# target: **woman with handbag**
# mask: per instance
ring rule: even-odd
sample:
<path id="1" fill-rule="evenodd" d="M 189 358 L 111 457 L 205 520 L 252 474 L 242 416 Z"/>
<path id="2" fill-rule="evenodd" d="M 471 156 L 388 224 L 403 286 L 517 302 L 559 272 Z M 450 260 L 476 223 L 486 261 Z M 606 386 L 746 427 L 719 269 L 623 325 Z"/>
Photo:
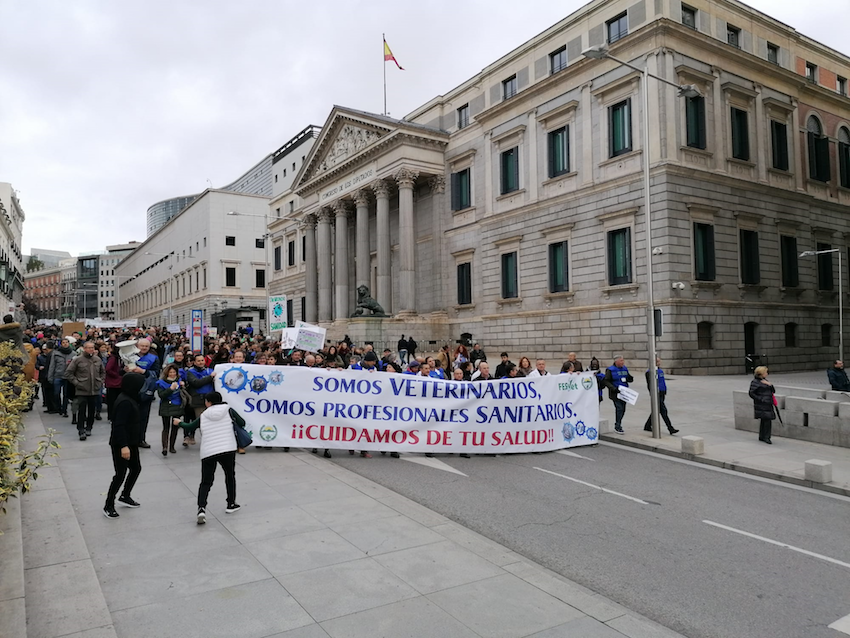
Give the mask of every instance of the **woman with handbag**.
<path id="1" fill-rule="evenodd" d="M 201 465 L 201 481 L 198 493 L 197 525 L 206 523 L 206 509 L 209 492 L 213 484 L 217 464 L 224 470 L 227 499 L 226 513 L 236 513 L 241 507 L 236 502 L 235 457 L 237 446 L 234 427 L 244 428 L 245 422 L 241 416 L 224 403 L 220 393 L 214 391 L 205 395 L 205 409 L 200 416 L 187 424 L 175 418 L 172 423 L 184 428 L 190 435 L 199 427 L 202 434 L 200 449 Z"/>
<path id="2" fill-rule="evenodd" d="M 173 425 L 173 417 L 180 417 L 184 414 L 185 401 L 183 391 L 184 382 L 180 380 L 178 367 L 173 363 L 167 365 L 164 369 L 160 379 L 157 383 L 157 392 L 160 399 L 159 414 L 162 419 L 163 430 L 161 439 L 162 443 L 162 455 L 167 456 L 168 452 L 176 454 L 175 444 L 180 427 Z"/>
<path id="3" fill-rule="evenodd" d="M 760 419 L 759 441 L 772 445 L 771 437 L 772 431 L 772 421 L 775 417 L 774 402 L 774 386 L 767 380 L 768 370 L 767 366 L 760 366 L 755 368 L 749 391 L 749 395 L 754 403 L 754 418 Z"/>

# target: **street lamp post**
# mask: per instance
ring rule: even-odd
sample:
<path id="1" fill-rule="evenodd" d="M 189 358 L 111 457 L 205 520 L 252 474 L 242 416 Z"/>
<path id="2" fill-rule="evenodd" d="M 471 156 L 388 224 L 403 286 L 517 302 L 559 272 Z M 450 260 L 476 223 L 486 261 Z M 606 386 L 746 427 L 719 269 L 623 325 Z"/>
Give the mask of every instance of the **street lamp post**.
<path id="1" fill-rule="evenodd" d="M 648 65 L 641 68 L 611 55 L 605 46 L 594 46 L 583 51 L 582 55 L 591 59 L 600 59 L 607 58 L 642 74 L 643 130 L 643 180 L 646 242 L 647 296 L 648 355 L 650 375 L 649 385 L 650 389 L 652 438 L 660 438 L 659 404 L 657 376 L 655 314 L 653 286 L 652 260 L 653 252 L 651 237 L 650 177 L 649 126 L 649 98 L 648 81 L 650 77 L 677 88 L 681 97 L 697 97 L 701 95 L 697 88 L 692 85 L 680 85 L 648 72 Z"/>
<path id="2" fill-rule="evenodd" d="M 838 253 L 839 280 L 839 360 L 844 361 L 843 347 L 843 283 L 842 249 L 837 248 L 833 249 L 816 251 L 805 251 L 799 254 L 800 257 L 818 256 L 824 254 Z"/>
<path id="3" fill-rule="evenodd" d="M 83 295 L 83 318 L 85 321 L 86 317 L 85 317 L 87 310 L 87 295 L 89 291 L 85 287 L 97 286 L 97 284 L 89 282 L 85 282 L 78 285 L 82 288 L 74 290 L 75 310 L 75 316 L 78 320 L 80 318 L 76 316 L 76 307 L 77 295 L 81 292 Z"/>

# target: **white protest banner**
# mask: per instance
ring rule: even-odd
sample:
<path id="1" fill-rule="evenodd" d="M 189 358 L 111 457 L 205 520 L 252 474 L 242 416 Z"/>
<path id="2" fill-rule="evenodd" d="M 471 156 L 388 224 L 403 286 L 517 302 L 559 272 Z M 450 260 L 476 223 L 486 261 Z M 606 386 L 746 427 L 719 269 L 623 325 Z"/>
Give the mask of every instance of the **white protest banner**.
<path id="1" fill-rule="evenodd" d="M 412 375 L 350 370 L 332 370 L 292 367 L 223 364 L 216 367 L 215 385 L 228 404 L 244 418 L 258 445 L 407 452 L 488 453 L 547 451 L 597 443 L 599 413 L 596 380 L 592 373 L 497 380 L 485 382 L 456 382 Z"/>
<path id="2" fill-rule="evenodd" d="M 639 394 L 638 392 L 632 389 L 627 387 L 621 386 L 619 389 L 618 399 L 622 400 L 632 405 L 636 404 Z"/>
<path id="3" fill-rule="evenodd" d="M 287 328 L 281 331 L 281 350 L 291 350 L 295 348 L 299 330 L 296 328 Z"/>
<path id="4" fill-rule="evenodd" d="M 287 295 L 269 296 L 268 314 L 271 318 L 269 329 L 270 332 L 287 329 L 287 321 L 287 314 L 286 310 L 287 302 Z"/>
<path id="5" fill-rule="evenodd" d="M 178 334 L 181 332 L 181 328 L 179 324 L 171 324 L 167 326 L 166 325 L 166 330 L 170 333 L 174 334 Z"/>
<path id="6" fill-rule="evenodd" d="M 303 324 L 298 330 L 295 347 L 297 349 L 313 352 L 317 352 L 324 347 L 326 329 L 308 324 Z"/>

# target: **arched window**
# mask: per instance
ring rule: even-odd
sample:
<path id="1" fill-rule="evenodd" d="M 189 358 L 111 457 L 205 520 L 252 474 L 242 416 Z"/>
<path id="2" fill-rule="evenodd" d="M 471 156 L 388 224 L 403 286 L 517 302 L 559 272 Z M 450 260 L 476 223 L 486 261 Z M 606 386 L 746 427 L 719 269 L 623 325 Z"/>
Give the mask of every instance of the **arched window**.
<path id="1" fill-rule="evenodd" d="M 823 129 L 818 119 L 814 115 L 808 117 L 807 124 L 808 158 L 810 178 L 822 182 L 828 182 L 830 178 L 829 151 L 829 141 L 823 134 Z"/>
<path id="2" fill-rule="evenodd" d="M 697 324 L 698 349 L 703 350 L 708 350 L 713 349 L 713 323 L 706 321 L 704 321 Z"/>
<path id="3" fill-rule="evenodd" d="M 824 347 L 832 347 L 832 331 L 833 327 L 832 324 L 826 323 L 821 325 L 821 345 Z"/>
<path id="4" fill-rule="evenodd" d="M 840 185 L 845 188 L 850 188 L 850 130 L 846 127 L 841 127 L 838 131 L 838 151 L 839 163 Z"/>
<path id="5" fill-rule="evenodd" d="M 797 323 L 790 322 L 785 324 L 785 347 L 797 347 Z"/>

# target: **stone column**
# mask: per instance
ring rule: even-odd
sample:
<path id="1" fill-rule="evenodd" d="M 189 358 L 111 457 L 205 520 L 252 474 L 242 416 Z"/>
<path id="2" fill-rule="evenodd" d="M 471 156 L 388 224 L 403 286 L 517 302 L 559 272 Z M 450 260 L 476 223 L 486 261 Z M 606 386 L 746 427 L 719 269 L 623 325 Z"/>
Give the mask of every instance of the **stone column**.
<path id="1" fill-rule="evenodd" d="M 305 289 L 305 316 L 307 322 L 315 324 L 318 320 L 318 274 L 316 240 L 316 217 L 313 213 L 305 216 L 301 224 L 302 229 L 305 235 Z"/>
<path id="2" fill-rule="evenodd" d="M 369 219 L 369 212 L 368 208 L 369 202 L 368 194 L 365 189 L 361 189 L 355 195 L 354 199 L 356 206 L 356 238 L 355 269 L 356 275 L 354 284 L 358 287 L 362 285 L 369 286 L 370 278 Z"/>
<path id="3" fill-rule="evenodd" d="M 332 262 L 331 226 L 333 218 L 333 211 L 327 208 L 323 208 L 318 213 L 317 245 L 318 279 L 318 322 L 328 322 L 333 319 L 332 278 L 331 266 Z"/>
<path id="4" fill-rule="evenodd" d="M 416 306 L 415 301 L 416 297 L 414 216 L 413 207 L 413 191 L 418 172 L 408 169 L 401 169 L 395 175 L 399 189 L 399 287 L 400 313 L 415 313 Z"/>
<path id="5" fill-rule="evenodd" d="M 335 320 L 346 319 L 352 311 L 348 307 L 348 297 L 349 293 L 348 282 L 349 261 L 348 256 L 348 243 L 349 239 L 348 226 L 348 202 L 339 199 L 333 206 L 336 221 L 335 236 L 335 257 L 334 261 L 335 271 L 334 275 L 335 289 L 335 309 L 334 316 Z"/>
<path id="6" fill-rule="evenodd" d="M 446 297 L 447 291 L 445 266 L 443 262 L 444 221 L 445 197 L 446 180 L 444 175 L 438 175 L 430 178 L 428 182 L 431 192 L 432 218 L 433 266 L 432 275 L 436 284 L 434 308 L 436 312 L 446 313 L 448 305 Z"/>
<path id="7" fill-rule="evenodd" d="M 372 185 L 377 201 L 377 213 L 376 217 L 377 233 L 377 292 L 373 295 L 388 315 L 392 314 L 391 265 L 391 251 L 389 217 L 389 185 L 382 179 Z"/>

